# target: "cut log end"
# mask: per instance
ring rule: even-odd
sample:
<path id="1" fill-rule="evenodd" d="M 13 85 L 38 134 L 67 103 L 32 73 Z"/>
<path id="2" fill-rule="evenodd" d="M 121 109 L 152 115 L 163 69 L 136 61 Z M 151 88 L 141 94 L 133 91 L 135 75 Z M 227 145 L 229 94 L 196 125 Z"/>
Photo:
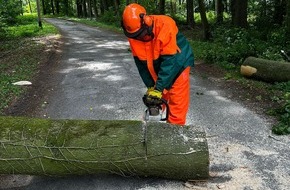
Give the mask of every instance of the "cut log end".
<path id="1" fill-rule="evenodd" d="M 240 70 L 241 74 L 247 77 L 250 77 L 257 72 L 257 69 L 253 67 L 249 66 L 246 66 L 242 65 Z"/>

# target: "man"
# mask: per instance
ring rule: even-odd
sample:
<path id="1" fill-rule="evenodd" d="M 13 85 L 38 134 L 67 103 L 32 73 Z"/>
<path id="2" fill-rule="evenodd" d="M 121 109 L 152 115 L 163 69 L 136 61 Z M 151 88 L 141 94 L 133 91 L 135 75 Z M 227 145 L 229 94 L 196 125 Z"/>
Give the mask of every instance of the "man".
<path id="1" fill-rule="evenodd" d="M 145 104 L 156 103 L 162 104 L 162 98 L 168 101 L 169 109 L 169 116 L 167 122 L 179 125 L 184 125 L 186 121 L 186 115 L 188 111 L 190 96 L 190 67 L 194 65 L 194 58 L 192 50 L 187 40 L 179 31 L 174 20 L 168 16 L 162 15 L 147 15 L 144 7 L 136 3 L 132 3 L 125 7 L 122 18 L 122 26 L 125 34 L 128 38 L 134 59 L 140 75 L 148 89 L 145 95 Z"/>

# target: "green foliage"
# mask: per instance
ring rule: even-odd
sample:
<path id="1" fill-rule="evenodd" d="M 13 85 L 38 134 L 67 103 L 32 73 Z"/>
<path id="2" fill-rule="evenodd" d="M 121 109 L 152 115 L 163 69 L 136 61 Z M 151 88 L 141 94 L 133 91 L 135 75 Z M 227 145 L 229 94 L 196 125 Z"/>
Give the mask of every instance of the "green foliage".
<path id="1" fill-rule="evenodd" d="M 111 9 L 109 10 L 104 12 L 104 14 L 97 20 L 104 23 L 111 23 L 109 24 L 120 26 L 120 17 L 116 15 L 116 14 L 115 10 Z"/>
<path id="2" fill-rule="evenodd" d="M 276 29 L 268 35 L 268 40 L 262 40 L 260 35 L 258 31 L 250 29 L 234 28 L 222 26 L 223 27 L 217 27 L 213 32 L 214 39 L 213 40 L 213 44 L 204 54 L 204 58 L 206 62 L 215 63 L 219 63 L 223 62 L 223 65 L 227 67 L 226 65 L 233 67 L 231 65 L 240 66 L 246 57 L 252 56 L 259 57 L 271 60 L 283 60 L 283 58 L 280 54 L 280 50 L 285 48 L 285 46 L 287 50 L 287 39 L 285 39 L 284 30 L 283 28 Z"/>
<path id="3" fill-rule="evenodd" d="M 3 21 L 8 24 L 15 24 L 16 22 L 16 17 L 22 13 L 22 7 L 20 1 L 8 0 L 0 0 L 0 19 L 1 17 Z"/>
<path id="4" fill-rule="evenodd" d="M 0 15 L 0 39 L 3 38 L 5 38 L 6 34 L 5 27 L 7 26 L 6 23 L 5 24 L 3 17 L 2 19 Z"/>
<path id="5" fill-rule="evenodd" d="M 18 16 L 16 22 L 17 23 L 13 26 L 9 26 L 5 27 L 5 31 L 6 33 L 5 38 L 13 39 L 22 37 L 26 37 L 43 36 L 47 34 L 53 33 L 56 34 L 57 32 L 56 28 L 44 22 L 43 21 L 43 26 L 41 29 L 38 25 L 37 16 L 35 15 L 27 15 L 23 16 Z M 0 38 L 1 40 L 1 35 Z"/>
<path id="6" fill-rule="evenodd" d="M 276 110 L 276 114 L 279 115 L 279 121 L 280 121 L 277 125 L 273 126 L 272 131 L 274 133 L 278 135 L 283 135 L 290 134 L 290 91 L 286 93 L 285 92 L 284 99 L 285 103 L 281 109 Z M 290 87 L 290 82 L 288 82 L 288 90 Z"/>
<path id="7" fill-rule="evenodd" d="M 2 28 L 6 31 L 5 38 L 0 38 L 1 41 L 0 52 L 0 113 L 17 97 L 18 97 L 25 91 L 25 87 L 21 87 L 12 85 L 12 83 L 22 80 L 31 80 L 37 71 L 37 67 L 41 61 L 41 53 L 43 50 L 43 44 L 39 44 L 27 37 L 34 37 L 57 33 L 56 29 L 50 25 L 46 23 L 43 24 L 43 29 L 39 29 L 37 24 L 37 20 L 35 15 L 30 15 L 26 16 L 22 16 L 16 17 L 16 26 L 6 26 Z"/>
<path id="8" fill-rule="evenodd" d="M 284 105 L 280 108 L 274 111 L 273 115 L 274 115 L 278 116 L 279 122 L 277 125 L 273 126 L 272 130 L 274 134 L 281 135 L 290 134 L 290 81 L 287 82 L 279 83 L 278 83 L 274 85 L 274 88 L 283 92 L 284 92 L 284 96 L 278 100 L 284 102 Z"/>
<path id="9" fill-rule="evenodd" d="M 12 85 L 12 83 L 22 80 L 30 80 L 32 77 L 38 64 L 40 57 L 33 54 L 38 52 L 40 47 L 37 45 L 27 41 L 17 39 L 19 40 L 4 41 L 4 46 L 3 51 L 8 53 L 4 57 L 0 59 L 0 89 L 1 93 L 0 94 L 0 112 L 4 108 L 17 96 L 24 92 L 24 88 L 17 86 Z M 26 49 L 21 48 L 24 44 L 28 48 Z"/>
<path id="10" fill-rule="evenodd" d="M 234 29 L 220 28 L 219 28 L 213 33 L 214 37 L 214 41 L 212 42 L 214 45 L 206 51 L 204 55 L 205 55 L 204 60 L 205 58 L 206 62 L 219 64 L 220 63 L 227 68 L 240 65 L 245 58 L 251 55 L 256 55 L 256 50 L 254 44 L 249 42 L 250 35 L 245 31 L 246 30 L 233 28 Z"/>
<path id="11" fill-rule="evenodd" d="M 195 41 L 191 40 L 190 43 L 194 53 L 195 59 L 199 60 L 203 60 L 207 55 L 208 51 L 209 51 L 216 48 L 215 44 L 208 42 L 201 41 L 197 40 Z"/>
<path id="12" fill-rule="evenodd" d="M 34 13 L 38 12 L 37 11 L 37 8 L 36 1 L 30 1 L 31 10 L 30 10 L 30 9 L 29 5 L 27 1 L 24 1 L 23 4 L 24 13 L 32 13 L 29 11 L 31 11 Z"/>
<path id="13" fill-rule="evenodd" d="M 290 92 L 290 81 L 286 82 L 276 83 L 274 86 L 275 89 L 283 91 L 285 93 Z"/>

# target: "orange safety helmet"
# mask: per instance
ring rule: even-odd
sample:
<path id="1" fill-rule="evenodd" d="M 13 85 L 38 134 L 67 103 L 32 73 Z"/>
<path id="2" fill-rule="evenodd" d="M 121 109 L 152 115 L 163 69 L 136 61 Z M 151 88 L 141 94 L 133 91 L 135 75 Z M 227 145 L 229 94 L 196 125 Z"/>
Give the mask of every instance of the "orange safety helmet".
<path id="1" fill-rule="evenodd" d="M 152 35 L 152 31 L 153 23 L 152 19 L 148 16 L 146 15 L 146 11 L 144 7 L 136 3 L 133 3 L 126 6 L 123 12 L 122 20 L 121 24 L 123 29 L 126 36 L 130 38 L 134 38 L 141 35 L 146 31 L 149 35 Z"/>
<path id="2" fill-rule="evenodd" d="M 140 15 L 142 14 L 146 14 L 146 11 L 144 7 L 138 4 L 134 3 L 132 3 L 125 7 L 124 11 L 123 12 L 123 25 L 127 32 L 132 33 L 136 32 L 137 31 L 141 28 L 141 20 Z"/>

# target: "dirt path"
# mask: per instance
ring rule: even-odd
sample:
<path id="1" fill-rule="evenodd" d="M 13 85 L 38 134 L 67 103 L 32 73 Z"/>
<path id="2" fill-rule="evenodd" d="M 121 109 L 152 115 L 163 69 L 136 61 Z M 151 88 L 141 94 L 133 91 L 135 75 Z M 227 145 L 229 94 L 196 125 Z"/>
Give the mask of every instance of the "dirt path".
<path id="1" fill-rule="evenodd" d="M 271 121 L 263 115 L 258 114 L 255 110 L 241 104 L 233 98 L 231 93 L 217 85 L 214 81 L 220 79 L 212 77 L 210 81 L 194 71 L 191 80 L 191 105 L 187 120 L 187 125 L 200 126 L 207 132 L 210 155 L 210 179 L 204 183 L 183 182 L 158 179 L 123 178 L 115 176 L 94 176 L 63 178 L 43 178 L 27 176 L 26 186 L 19 189 L 149 189 L 238 189 L 285 190 L 290 187 L 290 169 L 289 150 L 290 140 L 288 136 L 280 137 L 272 136 L 270 131 Z M 35 105 L 28 110 L 23 109 L 23 104 L 33 101 L 32 94 L 22 105 L 22 112 L 12 108 L 9 113 L 13 115 L 22 115 L 26 113 L 39 117 L 63 118 L 102 119 L 122 119 L 141 120 L 144 109 L 141 98 L 145 90 L 134 64 L 131 55 L 127 50 L 129 45 L 123 35 L 62 20 L 50 19 L 48 21 L 59 27 L 63 35 L 63 43 L 60 53 L 59 61 L 53 67 L 42 83 L 45 88 L 43 94 L 39 94 Z M 20 182 L 26 180 L 22 178 Z"/>

